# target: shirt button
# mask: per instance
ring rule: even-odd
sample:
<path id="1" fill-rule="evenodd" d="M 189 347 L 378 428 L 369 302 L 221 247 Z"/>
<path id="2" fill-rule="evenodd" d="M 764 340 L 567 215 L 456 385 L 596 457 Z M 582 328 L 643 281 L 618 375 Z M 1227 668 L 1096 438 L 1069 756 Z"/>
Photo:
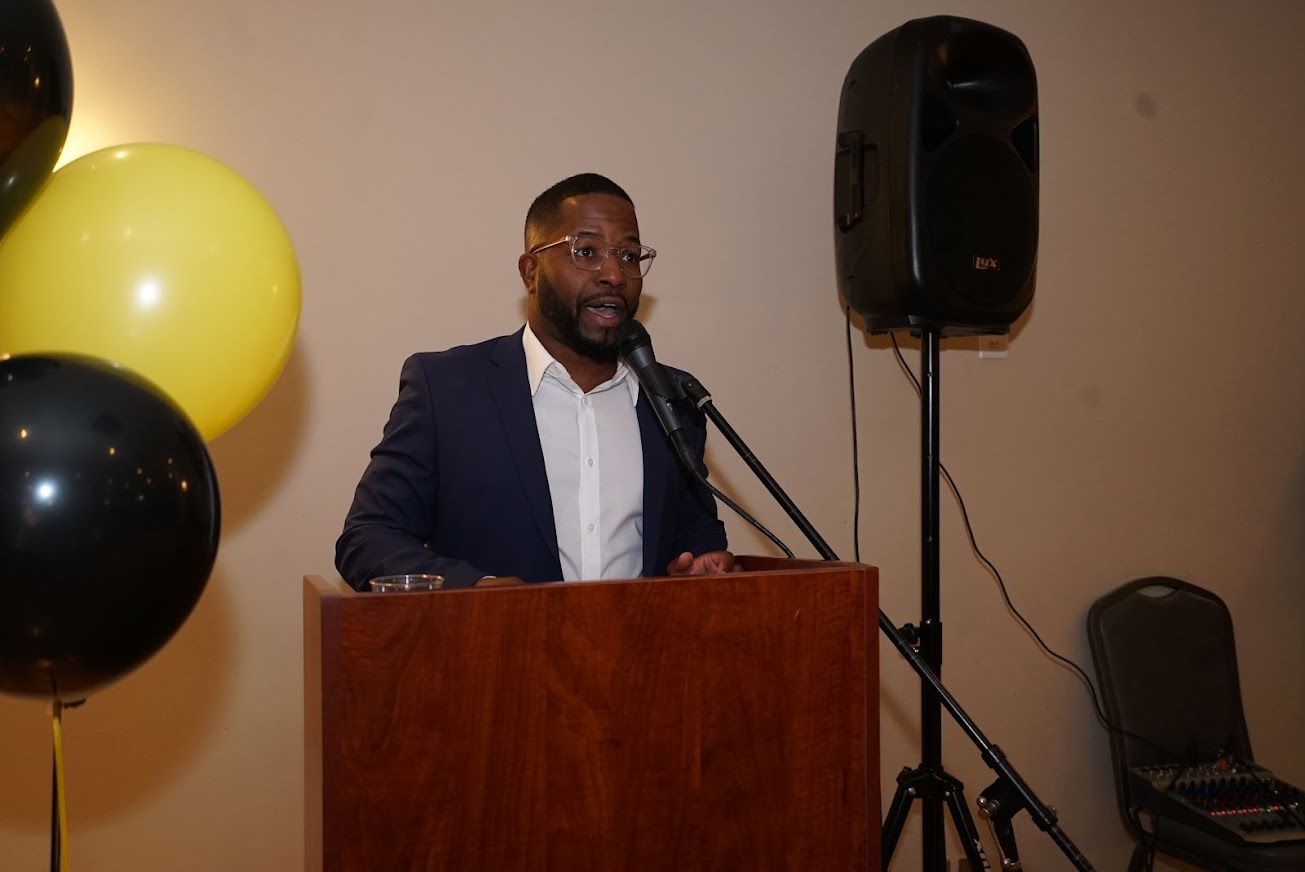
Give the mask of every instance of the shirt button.
<path id="1" fill-rule="evenodd" d="M 591 405 L 591 401 L 589 397 L 585 396 L 582 400 L 582 404 L 586 407 L 588 407 Z"/>
<path id="2" fill-rule="evenodd" d="M 587 525 L 587 531 L 592 533 L 595 529 L 595 524 L 591 523 Z"/>
<path id="3" fill-rule="evenodd" d="M 595 462 L 593 458 L 591 457 L 587 459 L 587 466 L 592 467 L 593 467 Z"/>

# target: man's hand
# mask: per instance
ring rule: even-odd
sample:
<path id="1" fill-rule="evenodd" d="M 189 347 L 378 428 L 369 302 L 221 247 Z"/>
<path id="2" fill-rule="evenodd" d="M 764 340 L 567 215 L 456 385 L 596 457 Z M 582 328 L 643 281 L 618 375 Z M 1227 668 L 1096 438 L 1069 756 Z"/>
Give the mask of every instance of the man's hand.
<path id="1" fill-rule="evenodd" d="M 736 567 L 734 555 L 728 551 L 712 551 L 696 556 L 689 552 L 683 552 L 666 566 L 666 572 L 668 576 L 717 574 L 738 571 L 740 567 Z"/>
<path id="2" fill-rule="evenodd" d="M 508 576 L 504 577 L 487 577 L 480 579 L 473 586 L 479 588 L 502 587 L 523 585 L 526 583 L 521 578 Z"/>

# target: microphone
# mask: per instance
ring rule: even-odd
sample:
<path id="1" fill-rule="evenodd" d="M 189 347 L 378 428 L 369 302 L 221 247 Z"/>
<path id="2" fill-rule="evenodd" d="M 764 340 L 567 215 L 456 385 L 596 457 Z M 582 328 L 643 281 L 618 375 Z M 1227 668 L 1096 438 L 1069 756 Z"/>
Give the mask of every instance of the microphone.
<path id="1" fill-rule="evenodd" d="M 656 360 L 648 332 L 638 320 L 629 317 L 617 326 L 616 345 L 619 355 L 634 374 L 652 406 L 662 428 L 666 433 L 684 467 L 699 478 L 705 478 L 706 470 L 697 457 L 684 431 L 687 423 L 687 418 L 676 403 L 684 397 L 683 390 L 662 365 Z"/>

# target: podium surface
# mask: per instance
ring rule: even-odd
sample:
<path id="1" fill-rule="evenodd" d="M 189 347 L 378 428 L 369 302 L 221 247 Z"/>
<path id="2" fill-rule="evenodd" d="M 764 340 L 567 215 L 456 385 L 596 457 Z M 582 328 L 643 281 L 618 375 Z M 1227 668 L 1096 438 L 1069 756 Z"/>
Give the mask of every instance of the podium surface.
<path id="1" fill-rule="evenodd" d="M 310 870 L 590 870 L 879 869 L 879 806 L 876 570 L 864 565 L 744 558 L 745 572 L 724 575 L 391 594 L 361 594 L 313 576 L 304 579 L 307 857 Z"/>

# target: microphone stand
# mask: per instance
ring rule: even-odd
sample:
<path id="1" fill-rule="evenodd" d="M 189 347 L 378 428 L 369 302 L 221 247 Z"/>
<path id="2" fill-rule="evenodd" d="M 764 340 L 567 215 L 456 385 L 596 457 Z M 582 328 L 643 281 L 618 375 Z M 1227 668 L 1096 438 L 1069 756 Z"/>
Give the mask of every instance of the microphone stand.
<path id="1" fill-rule="evenodd" d="M 1008 841 L 1014 846 L 1010 818 L 1022 809 L 1027 810 L 1039 829 L 1046 833 L 1078 870 L 1089 872 L 1094 868 L 1059 826 L 1055 812 L 1038 798 L 997 745 L 991 743 L 948 690 L 922 656 L 880 609 L 877 625 L 979 750 L 982 761 L 997 774 L 997 781 L 983 792 L 981 801 L 995 805 L 991 819 L 1003 852 Z M 681 379 L 680 385 L 688 399 L 709 418 L 825 560 L 838 561 L 837 555 L 714 405 L 710 394 L 696 378 Z M 976 829 L 958 790 L 944 788 L 943 793 L 955 820 L 972 870 L 989 869 Z M 909 808 L 908 803 L 895 801 L 884 824 L 884 830 L 894 845 Z M 886 872 L 893 848 L 890 844 L 888 851 L 882 853 L 882 866 Z M 917 787 L 900 784 L 909 794 L 914 795 Z M 961 782 L 941 773 L 959 788 Z M 1019 869 L 1018 858 L 1015 854 L 1014 865 L 1006 868 Z M 902 775 L 914 774 L 909 768 Z"/>

